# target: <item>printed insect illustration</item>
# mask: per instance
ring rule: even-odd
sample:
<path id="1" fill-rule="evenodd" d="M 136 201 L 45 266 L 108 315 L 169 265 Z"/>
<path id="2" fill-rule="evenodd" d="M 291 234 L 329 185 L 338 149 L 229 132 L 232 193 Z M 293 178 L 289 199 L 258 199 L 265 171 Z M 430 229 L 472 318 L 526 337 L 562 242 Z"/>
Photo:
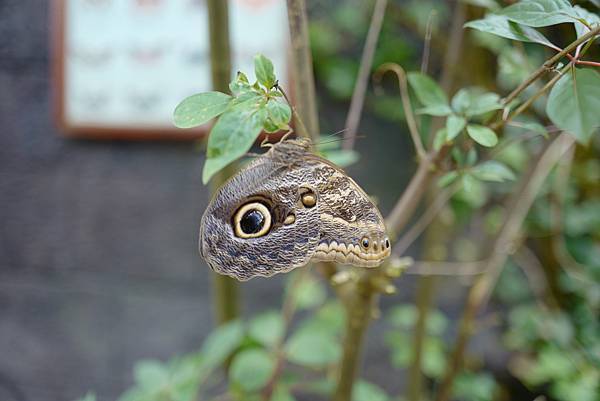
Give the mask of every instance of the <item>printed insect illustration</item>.
<path id="1" fill-rule="evenodd" d="M 391 247 L 380 212 L 365 192 L 342 170 L 330 162 L 310 152 L 311 142 L 306 139 L 295 139 L 278 142 L 225 183 L 216 193 L 201 219 L 199 251 L 211 268 L 217 272 L 244 281 L 257 276 L 270 276 L 306 265 L 310 261 L 329 261 L 366 267 L 377 267 L 390 253 Z"/>

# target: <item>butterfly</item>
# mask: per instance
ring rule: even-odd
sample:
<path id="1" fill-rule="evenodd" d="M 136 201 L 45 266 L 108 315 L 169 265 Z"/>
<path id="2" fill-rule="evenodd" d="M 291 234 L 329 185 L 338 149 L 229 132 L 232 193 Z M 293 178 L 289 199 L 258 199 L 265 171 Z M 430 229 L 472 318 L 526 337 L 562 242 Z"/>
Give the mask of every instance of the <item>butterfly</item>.
<path id="1" fill-rule="evenodd" d="M 244 281 L 257 276 L 267 277 L 303 266 L 312 261 L 334 261 L 338 263 L 367 267 L 376 267 L 390 254 L 391 248 L 381 214 L 367 194 L 339 167 L 311 152 L 311 142 L 306 139 L 289 139 L 275 144 L 265 153 L 256 158 L 219 188 L 201 218 L 199 245 L 200 254 L 214 271 Z"/>

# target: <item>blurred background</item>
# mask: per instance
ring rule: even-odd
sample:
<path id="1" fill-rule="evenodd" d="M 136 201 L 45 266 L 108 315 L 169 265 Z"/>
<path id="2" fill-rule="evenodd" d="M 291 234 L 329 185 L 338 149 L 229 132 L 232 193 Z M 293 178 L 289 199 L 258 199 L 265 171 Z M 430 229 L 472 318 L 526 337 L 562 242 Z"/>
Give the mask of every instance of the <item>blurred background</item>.
<path id="1" fill-rule="evenodd" d="M 152 81 L 154 88 L 169 87 L 170 79 L 154 82 L 148 66 L 122 63 L 112 66 L 114 75 L 124 78 L 121 86 L 150 97 L 137 110 L 118 107 L 116 121 L 101 106 L 102 96 L 81 100 L 67 88 L 63 100 L 77 106 L 89 102 L 87 111 L 65 116 L 71 121 L 57 121 L 56 110 L 64 107 L 56 91 L 61 90 L 51 72 L 59 54 L 51 38 L 52 2 L 41 0 L 0 0 L 0 259 L 0 401 L 74 400 L 93 388 L 100 400 L 114 400 L 133 383 L 132 369 L 138 359 L 164 359 L 196 350 L 214 326 L 210 271 L 197 253 L 198 224 L 209 199 L 209 188 L 202 185 L 203 141 L 170 141 L 166 118 L 185 95 L 207 88 L 207 80 L 206 25 L 189 27 L 199 35 L 199 52 L 188 36 L 186 49 L 198 67 L 198 81 L 191 66 L 174 79 L 181 90 L 166 101 L 147 106 L 153 95 L 142 84 Z M 308 0 L 322 135 L 333 134 L 343 129 L 372 9 L 373 1 Z M 356 146 L 361 158 L 346 170 L 375 199 L 386 216 L 417 166 L 395 84 L 391 81 L 381 89 L 369 88 Z M 395 1 L 389 3 L 373 65 L 394 61 L 408 70 L 419 70 L 426 25 L 433 9 L 436 13 L 429 72 L 435 76 L 442 69 L 449 19 L 457 3 L 431 0 Z M 520 79 L 519 60 L 507 59 L 502 70 L 496 66 L 498 42 L 469 33 L 469 52 L 461 62 L 474 64 L 474 69 L 455 69 L 455 87 L 464 81 L 498 91 Z M 569 235 L 583 238 L 574 246 L 579 259 L 597 265 L 600 252 L 597 241 L 599 167 L 596 144 L 580 157 L 579 177 L 590 184 L 587 194 L 595 201 L 573 211 Z M 480 357 L 479 364 L 507 382 L 514 400 L 532 400 L 530 391 L 505 370 L 510 353 L 504 348 L 494 312 L 509 308 L 493 299 L 490 317 L 471 344 L 473 353 Z M 395 394 L 405 387 L 405 375 L 389 368 L 389 347 L 383 342 L 384 322 L 376 319 L 368 331 L 363 377 Z M 269 279 L 257 278 L 241 285 L 242 313 L 247 317 L 269 308 L 279 308 L 286 277 L 282 274 Z M 203 8 L 204 1 L 113 0 L 129 12 L 147 13 L 130 23 L 109 19 L 94 29 L 109 31 L 113 23 L 124 40 L 113 39 L 114 49 L 124 48 L 126 36 L 135 38 L 140 26 L 162 13 L 147 14 L 148 9 L 174 4 Z M 436 303 L 451 320 L 460 314 L 470 278 L 441 277 L 436 288 Z M 595 309 L 579 311 L 575 322 L 590 324 L 587 336 L 598 343 L 597 324 L 598 284 L 580 290 L 567 281 L 563 295 L 592 300 Z M 418 277 L 408 274 L 398 281 L 398 294 L 383 298 L 384 312 L 396 304 L 414 302 Z M 499 287 L 501 300 L 523 300 L 523 276 L 509 269 L 512 275 Z M 480 243 L 460 240 L 452 252 L 466 259 L 478 257 Z M 124 134 L 131 128 L 161 133 L 158 141 L 131 140 L 136 134 Z M 473 197 L 460 200 L 453 209 L 459 222 L 463 211 L 481 206 Z M 93 74 L 77 76 L 75 88 L 89 85 L 94 91 L 103 86 Z M 87 139 L 86 125 L 110 129 L 110 139 Z M 493 390 L 488 376 L 466 383 L 484 394 Z M 107 7 L 111 0 L 64 0 L 83 7 Z M 166 55 L 182 49 L 168 34 L 161 44 Z M 261 7 L 281 0 L 234 0 L 249 7 Z M 531 223 L 542 227 L 547 211 L 540 206 Z M 239 67 L 249 72 L 253 53 L 238 59 Z M 483 15 L 483 9 L 468 6 L 468 20 Z M 557 330 L 567 337 L 573 325 L 559 321 Z M 272 51 L 277 65 L 286 66 L 282 51 Z M 406 254 L 419 258 L 418 242 Z M 100 46 L 94 56 L 107 57 Z M 512 156 L 526 161 L 527 152 Z M 574 401 L 597 400 L 592 398 L 566 398 Z M 534 52 L 536 62 L 545 56 Z M 275 21 L 272 30 L 282 29 Z M 595 358 L 599 349 L 588 352 Z"/>

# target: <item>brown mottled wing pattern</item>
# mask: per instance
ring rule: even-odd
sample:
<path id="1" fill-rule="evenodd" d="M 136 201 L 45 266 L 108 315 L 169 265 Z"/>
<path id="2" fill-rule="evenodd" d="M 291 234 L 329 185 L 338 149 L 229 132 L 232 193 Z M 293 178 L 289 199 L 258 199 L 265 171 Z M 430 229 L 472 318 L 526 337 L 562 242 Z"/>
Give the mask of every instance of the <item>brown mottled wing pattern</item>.
<path id="1" fill-rule="evenodd" d="M 244 280 L 257 276 L 269 276 L 305 265 L 311 260 L 327 260 L 369 267 L 376 266 L 389 255 L 390 249 L 381 214 L 363 190 L 340 169 L 331 163 L 309 152 L 310 142 L 303 140 L 288 140 L 275 145 L 266 153 L 256 159 L 219 189 L 202 217 L 200 233 L 200 252 L 211 268 L 220 273 Z M 266 235 L 256 238 L 240 238 L 235 235 L 232 226 L 232 216 L 243 205 L 253 199 L 259 199 L 269 205 L 273 221 L 272 227 Z M 304 207 L 300 199 L 302 191 L 310 190 L 316 194 L 317 200 L 315 207 Z M 291 214 L 296 218 L 293 224 L 284 224 L 284 219 Z"/>

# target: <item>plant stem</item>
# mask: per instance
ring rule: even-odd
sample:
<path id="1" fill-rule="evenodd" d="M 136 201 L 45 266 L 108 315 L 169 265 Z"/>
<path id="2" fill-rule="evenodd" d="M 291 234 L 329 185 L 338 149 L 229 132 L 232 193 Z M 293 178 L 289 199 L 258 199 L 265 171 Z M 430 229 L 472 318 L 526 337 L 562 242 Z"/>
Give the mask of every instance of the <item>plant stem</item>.
<path id="1" fill-rule="evenodd" d="M 364 274 L 358 281 L 353 289 L 353 293 L 346 301 L 345 305 L 347 314 L 347 318 L 345 336 L 343 343 L 343 353 L 341 362 L 339 375 L 333 401 L 349 401 L 352 397 L 352 391 L 354 382 L 358 369 L 364 335 L 370 321 L 372 304 L 375 296 L 375 292 L 371 285 L 369 274 Z"/>
<path id="2" fill-rule="evenodd" d="M 426 156 L 426 152 L 421 139 L 410 101 L 407 84 L 407 76 L 405 70 L 400 65 L 393 63 L 384 63 L 375 71 L 374 80 L 377 82 L 381 81 L 381 77 L 385 72 L 390 71 L 394 72 L 397 76 L 400 94 L 408 128 L 419 160 L 423 160 Z"/>
<path id="3" fill-rule="evenodd" d="M 570 134 L 561 134 L 544 150 L 540 157 L 527 176 L 523 178 L 518 191 L 514 193 L 508 208 L 509 212 L 504 224 L 493 244 L 491 252 L 484 269 L 485 273 L 479 277 L 469 292 L 466 306 L 460 322 L 458 336 L 435 401 L 449 401 L 454 380 L 460 369 L 468 341 L 474 330 L 474 320 L 478 311 L 486 304 L 505 264 L 510 254 L 513 250 L 513 243 L 517 238 L 523 222 L 544 182 L 554 167 L 575 142 Z"/>
<path id="4" fill-rule="evenodd" d="M 209 17 L 209 32 L 212 86 L 216 90 L 228 93 L 231 76 L 231 61 L 229 31 L 229 23 L 228 2 L 219 0 L 208 0 L 207 5 Z M 213 284 L 217 323 L 221 324 L 238 317 L 238 294 L 237 281 L 227 276 L 215 274 Z M 217 174 L 213 179 L 213 192 L 224 183 L 229 176 L 235 172 L 235 168 L 230 166 Z"/>
<path id="5" fill-rule="evenodd" d="M 570 44 L 554 56 L 545 62 L 503 100 L 504 105 L 509 103 L 513 100 L 542 75 L 550 69 L 564 57 L 578 46 L 588 40 L 600 34 L 600 26 L 598 26 L 593 29 Z"/>
<path id="6" fill-rule="evenodd" d="M 366 40 L 363 51 L 357 79 L 351 101 L 345 125 L 346 130 L 343 145 L 343 149 L 352 149 L 354 145 L 362 111 L 368 83 L 368 79 L 371 69 L 374 55 L 384 17 L 387 4 L 387 0 L 376 0 Z"/>
<path id="7" fill-rule="evenodd" d="M 288 10 L 288 18 L 291 38 L 294 91 L 293 95 L 296 101 L 298 113 L 306 128 L 311 139 L 316 143 L 319 136 L 319 125 L 314 82 L 312 59 L 310 49 L 310 43 L 308 33 L 308 24 L 305 0 L 287 0 Z"/>

